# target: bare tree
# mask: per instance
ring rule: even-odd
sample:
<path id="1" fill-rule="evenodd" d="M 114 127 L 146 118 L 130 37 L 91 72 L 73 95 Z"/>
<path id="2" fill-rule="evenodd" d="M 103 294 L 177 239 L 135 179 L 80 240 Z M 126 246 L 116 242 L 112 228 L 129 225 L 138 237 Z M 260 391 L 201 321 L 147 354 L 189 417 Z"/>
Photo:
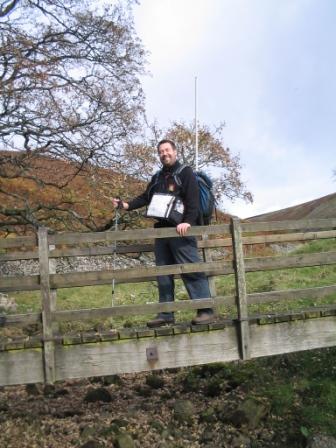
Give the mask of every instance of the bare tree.
<path id="1" fill-rule="evenodd" d="M 9 230 L 18 225 L 36 226 L 42 222 L 46 222 L 55 212 L 60 216 L 70 216 L 70 221 L 78 219 L 85 224 L 85 211 L 81 214 L 76 208 L 67 187 L 76 176 L 90 165 L 90 176 L 93 166 L 115 168 L 120 166 L 121 158 L 126 142 L 131 140 L 141 125 L 144 111 L 144 98 L 139 77 L 144 72 L 145 52 L 133 28 L 132 1 L 123 4 L 107 2 L 105 6 L 92 0 L 1 0 L 0 5 L 0 151 L 0 216 L 1 228 Z M 57 159 L 69 162 L 72 167 L 59 174 L 55 165 L 50 166 L 44 161 Z M 46 187 L 49 193 L 49 200 L 37 201 Z M 33 204 L 28 189 L 36 189 L 41 193 L 34 196 Z M 51 193 L 62 188 L 64 193 Z"/>

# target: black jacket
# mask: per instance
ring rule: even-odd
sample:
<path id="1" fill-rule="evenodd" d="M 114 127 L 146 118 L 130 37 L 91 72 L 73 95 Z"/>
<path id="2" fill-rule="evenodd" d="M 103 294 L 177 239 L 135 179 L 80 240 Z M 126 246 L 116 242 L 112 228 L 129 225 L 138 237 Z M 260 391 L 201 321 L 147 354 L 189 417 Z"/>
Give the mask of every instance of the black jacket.
<path id="1" fill-rule="evenodd" d="M 158 176 L 154 175 L 143 193 L 129 202 L 129 211 L 140 208 L 144 206 L 148 206 L 154 193 L 172 193 L 177 194 L 182 198 L 184 205 L 184 213 L 183 222 L 189 223 L 191 225 L 196 225 L 199 217 L 199 187 L 195 176 L 191 167 L 187 166 L 184 168 L 178 176 L 182 186 L 177 185 L 174 179 L 174 172 L 181 165 L 178 161 L 171 167 L 163 167 Z M 174 225 L 165 220 L 158 220 L 154 227 L 174 227 Z"/>

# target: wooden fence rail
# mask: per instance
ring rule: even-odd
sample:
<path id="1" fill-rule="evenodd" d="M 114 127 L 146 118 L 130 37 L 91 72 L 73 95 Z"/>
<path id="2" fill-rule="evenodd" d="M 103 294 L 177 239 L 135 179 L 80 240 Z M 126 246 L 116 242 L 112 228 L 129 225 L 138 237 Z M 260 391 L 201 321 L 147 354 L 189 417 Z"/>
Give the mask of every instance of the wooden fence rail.
<path id="1" fill-rule="evenodd" d="M 193 227 L 189 234 L 198 237 L 198 248 L 203 251 L 204 261 L 196 264 L 160 266 L 146 266 L 118 269 L 83 272 L 57 273 L 51 268 L 51 260 L 63 257 L 93 257 L 105 255 L 153 252 L 153 239 L 176 236 L 175 229 L 153 229 L 92 233 L 48 233 L 47 229 L 40 228 L 36 237 L 22 237 L 0 240 L 0 264 L 21 260 L 36 260 L 39 268 L 38 275 L 0 277 L 0 292 L 41 290 L 42 313 L 14 314 L 0 314 L 0 327 L 25 326 L 38 323 L 42 324 L 42 334 L 34 338 L 6 339 L 0 336 L 0 385 L 45 381 L 49 383 L 67 378 L 173 367 L 219 361 L 242 359 L 303 349 L 336 345 L 336 304 L 282 315 L 266 316 L 249 315 L 248 305 L 304 298 L 319 298 L 336 293 L 336 285 L 247 294 L 245 275 L 250 272 L 336 264 L 336 252 L 246 258 L 243 248 L 249 245 L 306 241 L 336 237 L 336 219 L 308 220 L 261 223 L 242 223 L 237 219 L 232 219 L 231 224 Z M 178 276 L 190 272 L 204 272 L 209 276 L 212 298 L 194 301 L 186 300 L 180 302 L 117 306 L 97 309 L 57 310 L 56 289 L 84 286 L 118 283 L 145 282 L 154 280 L 158 275 L 171 274 Z M 209 326 L 180 325 L 156 330 L 138 329 L 61 336 L 57 330 L 58 323 L 65 321 L 104 319 L 117 316 L 145 315 L 162 311 L 190 310 L 212 307 L 216 308 L 224 305 L 235 307 L 236 311 L 229 319 L 222 319 Z M 222 296 L 217 294 L 214 276 L 230 275 L 235 275 L 235 295 Z M 211 250 L 222 251 L 221 256 L 214 261 Z M 159 351 L 156 359 L 150 356 Z M 267 325 L 276 322 L 277 326 Z"/>

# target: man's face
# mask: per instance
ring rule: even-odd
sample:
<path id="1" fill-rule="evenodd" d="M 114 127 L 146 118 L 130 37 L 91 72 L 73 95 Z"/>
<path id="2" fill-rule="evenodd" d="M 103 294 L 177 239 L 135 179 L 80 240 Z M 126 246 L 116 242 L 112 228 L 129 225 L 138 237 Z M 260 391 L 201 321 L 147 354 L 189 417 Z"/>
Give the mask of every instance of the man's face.
<path id="1" fill-rule="evenodd" d="M 159 146 L 158 150 L 158 154 L 162 165 L 169 167 L 174 165 L 176 161 L 177 157 L 177 151 L 172 147 L 170 143 L 164 143 Z"/>

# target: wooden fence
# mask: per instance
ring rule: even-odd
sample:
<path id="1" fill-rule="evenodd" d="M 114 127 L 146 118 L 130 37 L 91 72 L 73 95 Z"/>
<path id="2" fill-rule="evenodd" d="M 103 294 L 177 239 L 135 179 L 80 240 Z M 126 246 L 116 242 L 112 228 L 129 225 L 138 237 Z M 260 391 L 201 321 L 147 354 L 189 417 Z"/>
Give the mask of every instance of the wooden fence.
<path id="1" fill-rule="evenodd" d="M 40 274 L 24 276 L 4 276 L 0 278 L 0 292 L 40 290 L 42 312 L 22 314 L 0 314 L 0 330 L 13 326 L 42 325 L 42 335 L 17 338 L 0 337 L 0 385 L 58 381 L 66 379 L 186 366 L 213 362 L 238 360 L 336 345 L 336 304 L 280 314 L 249 315 L 248 305 L 304 298 L 319 298 L 336 293 L 336 285 L 310 288 L 253 293 L 247 293 L 245 274 L 249 272 L 336 264 L 336 252 L 246 258 L 243 246 L 261 244 L 293 242 L 336 237 L 336 219 L 291 221 L 262 223 L 242 223 L 237 219 L 232 219 L 231 224 L 196 227 L 189 229 L 189 235 L 198 237 L 198 244 L 204 255 L 204 261 L 200 263 L 154 267 L 146 266 L 85 272 L 57 273 L 50 271 L 51 260 L 60 257 L 73 257 L 152 252 L 154 239 L 176 236 L 175 229 L 153 229 L 92 233 L 48 233 L 47 229 L 40 228 L 36 237 L 19 237 L 0 240 L 0 263 L 21 260 L 38 260 Z M 176 276 L 191 272 L 205 272 L 209 278 L 212 298 L 191 301 L 185 300 L 162 304 L 158 303 L 75 310 L 57 310 L 57 289 L 93 285 L 111 284 L 113 278 L 116 283 L 144 282 L 151 281 L 158 275 L 171 274 Z M 59 334 L 57 324 L 66 321 L 79 321 L 171 311 L 198 309 L 212 307 L 217 308 L 223 305 L 234 306 L 236 311 L 230 318 L 219 317 L 213 324 L 193 326 L 185 323 L 156 329 L 138 328 L 87 332 L 72 334 Z M 235 277 L 235 295 L 221 296 L 216 293 L 215 277 L 231 274 Z M 212 251 L 225 248 L 233 254 L 230 259 L 212 260 Z"/>

